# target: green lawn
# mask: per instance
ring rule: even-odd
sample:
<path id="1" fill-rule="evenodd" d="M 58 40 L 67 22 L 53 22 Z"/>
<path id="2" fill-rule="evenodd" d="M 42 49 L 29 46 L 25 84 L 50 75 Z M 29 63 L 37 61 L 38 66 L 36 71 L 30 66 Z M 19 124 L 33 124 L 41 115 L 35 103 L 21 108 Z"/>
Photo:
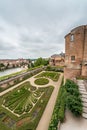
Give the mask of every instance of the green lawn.
<path id="1" fill-rule="evenodd" d="M 54 81 L 58 81 L 59 75 L 61 75 L 57 72 L 54 72 L 50 71 L 52 72 L 46 71 L 48 72 L 43 72 L 35 77 L 37 78 L 42 77 L 46 77 L 52 79 Z"/>
<path id="2" fill-rule="evenodd" d="M 45 78 L 39 78 L 35 80 L 35 84 L 40 85 L 45 85 L 49 83 L 49 80 Z"/>
<path id="3" fill-rule="evenodd" d="M 54 87 L 53 86 L 49 86 L 45 88 L 37 88 L 33 86 L 31 86 L 29 82 L 26 82 L 14 90 L 1 97 L 0 98 L 0 130 L 28 130 L 28 129 L 32 130 L 36 130 L 36 128 L 41 117 L 47 104 L 52 93 Z M 16 114 L 18 115 L 15 115 Z"/>

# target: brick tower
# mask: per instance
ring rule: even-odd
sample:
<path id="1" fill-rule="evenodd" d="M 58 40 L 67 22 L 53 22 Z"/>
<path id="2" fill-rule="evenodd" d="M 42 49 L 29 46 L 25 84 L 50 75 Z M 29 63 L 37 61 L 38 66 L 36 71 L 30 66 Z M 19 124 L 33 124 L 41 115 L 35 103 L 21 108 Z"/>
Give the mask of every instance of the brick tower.
<path id="1" fill-rule="evenodd" d="M 81 75 L 86 76 L 87 76 L 87 25 L 82 25 L 84 26 L 80 26 L 72 30 L 71 31 L 70 33 L 65 36 L 65 67 L 64 72 L 65 78 L 69 78 L 71 79 Z"/>

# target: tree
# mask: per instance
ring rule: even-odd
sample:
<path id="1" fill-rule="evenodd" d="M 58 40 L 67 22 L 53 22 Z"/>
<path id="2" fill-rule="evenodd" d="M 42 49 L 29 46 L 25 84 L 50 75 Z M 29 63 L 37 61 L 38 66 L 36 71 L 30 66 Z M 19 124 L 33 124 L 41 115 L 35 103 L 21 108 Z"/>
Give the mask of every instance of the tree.
<path id="1" fill-rule="evenodd" d="M 5 68 L 5 65 L 2 63 L 0 63 L 0 70 L 2 70 L 2 68 Z"/>
<path id="2" fill-rule="evenodd" d="M 6 66 L 2 63 L 0 63 L 0 68 Z"/>
<path id="3" fill-rule="evenodd" d="M 44 65 L 44 66 L 48 65 L 49 61 L 49 60 L 44 59 L 40 57 L 41 58 L 39 58 L 35 61 L 34 66 L 37 66 Z"/>
<path id="4" fill-rule="evenodd" d="M 33 68 L 34 67 L 34 63 L 31 63 L 31 67 Z"/>
<path id="5" fill-rule="evenodd" d="M 10 64 L 8 63 L 6 67 L 6 69 L 8 69 Z"/>

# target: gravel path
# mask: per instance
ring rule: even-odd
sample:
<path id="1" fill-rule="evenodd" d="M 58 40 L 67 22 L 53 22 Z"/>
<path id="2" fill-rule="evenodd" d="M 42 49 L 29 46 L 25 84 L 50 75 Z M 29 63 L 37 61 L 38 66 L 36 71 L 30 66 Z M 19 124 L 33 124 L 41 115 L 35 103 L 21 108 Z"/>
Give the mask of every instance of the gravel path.
<path id="1" fill-rule="evenodd" d="M 54 107 L 58 93 L 62 79 L 63 74 L 61 74 L 59 78 L 58 82 L 54 82 L 53 86 L 54 84 L 54 88 L 55 87 L 50 99 L 46 107 L 41 119 L 38 125 L 36 130 L 48 130 L 49 125 L 51 118 Z"/>
<path id="2" fill-rule="evenodd" d="M 37 87 L 37 88 L 40 87 L 46 87 L 51 85 L 52 86 L 56 86 L 57 82 L 55 82 L 50 79 L 46 77 L 45 78 L 49 80 L 49 83 L 45 85 L 37 85 L 33 82 L 38 78 L 34 78 L 36 77 L 36 75 L 27 80 L 30 81 L 31 85 Z M 44 72 L 44 71 L 43 70 L 43 72 Z M 39 74 L 40 74 L 40 73 L 39 72 Z M 37 73 L 37 75 L 38 75 L 38 74 Z"/>

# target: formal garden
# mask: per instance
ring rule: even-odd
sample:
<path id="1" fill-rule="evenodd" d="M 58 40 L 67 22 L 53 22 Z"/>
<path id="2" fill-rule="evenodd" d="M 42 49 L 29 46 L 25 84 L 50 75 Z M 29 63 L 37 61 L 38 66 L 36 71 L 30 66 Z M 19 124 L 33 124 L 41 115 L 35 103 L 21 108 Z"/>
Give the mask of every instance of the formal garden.
<path id="1" fill-rule="evenodd" d="M 46 71 L 44 72 L 43 72 L 40 74 L 36 76 L 36 78 L 45 77 L 49 78 L 54 81 L 58 81 L 59 75 L 61 75 L 57 72 L 51 71 Z"/>
<path id="2" fill-rule="evenodd" d="M 35 88 L 37 87 L 30 86 L 29 82 L 27 82 L 23 84 L 21 88 L 11 93 L 10 95 L 6 96 L 6 97 L 3 102 L 3 107 L 7 108 L 13 112 L 15 115 L 15 113 L 19 115 L 20 117 L 23 113 L 24 114 L 30 111 L 41 96 L 43 94 L 40 90 L 40 89 Z"/>
<path id="3" fill-rule="evenodd" d="M 17 88 L 1 97 L 0 98 L 0 130 L 35 130 L 43 113 L 46 106 L 48 102 L 54 88 L 53 86 L 50 86 L 42 88 L 42 87 L 39 88 L 32 86 L 28 81 L 19 86 Z"/>

